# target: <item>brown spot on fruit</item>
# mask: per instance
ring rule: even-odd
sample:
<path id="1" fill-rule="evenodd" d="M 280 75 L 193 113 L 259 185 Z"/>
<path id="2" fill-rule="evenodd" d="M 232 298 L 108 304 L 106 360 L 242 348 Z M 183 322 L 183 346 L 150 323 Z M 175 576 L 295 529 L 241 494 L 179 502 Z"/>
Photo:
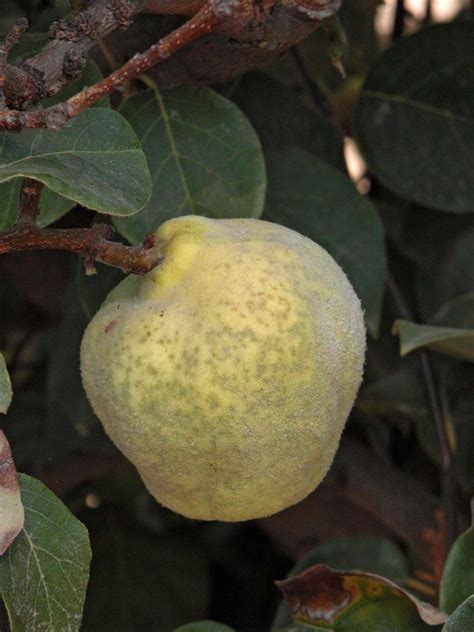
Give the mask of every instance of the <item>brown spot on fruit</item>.
<path id="1" fill-rule="evenodd" d="M 109 333 L 113 327 L 117 324 L 117 322 L 116 320 L 112 320 L 105 326 L 104 331 L 105 333 Z"/>

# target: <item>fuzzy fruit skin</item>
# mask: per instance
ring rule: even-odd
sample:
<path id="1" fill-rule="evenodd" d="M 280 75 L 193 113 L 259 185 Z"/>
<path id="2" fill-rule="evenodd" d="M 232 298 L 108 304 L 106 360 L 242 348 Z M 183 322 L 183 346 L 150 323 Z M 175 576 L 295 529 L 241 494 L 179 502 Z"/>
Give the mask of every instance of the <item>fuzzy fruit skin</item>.
<path id="1" fill-rule="evenodd" d="M 188 215 L 165 222 L 155 234 L 163 246 L 164 262 L 145 276 L 129 276 L 111 292 L 86 329 L 81 348 L 81 367 L 84 386 L 94 409 L 111 439 L 136 467 L 150 492 L 160 503 L 187 517 L 206 520 L 238 521 L 271 515 L 303 499 L 320 483 L 331 465 L 344 425 L 360 385 L 365 351 L 365 331 L 360 303 L 344 273 L 327 252 L 312 241 L 280 225 L 253 219 L 214 220 Z"/>

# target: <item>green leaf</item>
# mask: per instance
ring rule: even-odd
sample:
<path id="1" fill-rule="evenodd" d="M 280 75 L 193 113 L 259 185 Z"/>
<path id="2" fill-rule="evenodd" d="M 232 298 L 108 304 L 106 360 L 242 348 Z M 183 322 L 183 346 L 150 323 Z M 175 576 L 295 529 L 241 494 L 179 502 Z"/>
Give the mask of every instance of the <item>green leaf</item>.
<path id="1" fill-rule="evenodd" d="M 233 629 L 223 624 L 212 621 L 202 621 L 200 622 L 190 623 L 180 627 L 173 632 L 233 632 Z"/>
<path id="2" fill-rule="evenodd" d="M 433 26 L 399 41 L 379 58 L 366 83 L 355 114 L 356 131 L 363 152 L 371 170 L 385 186 L 402 197 L 435 209 L 456 212 L 468 212 L 474 210 L 474 180 L 472 176 L 472 165 L 474 161 L 474 68 L 472 64 L 474 53 L 474 22 L 458 22 Z"/>
<path id="3" fill-rule="evenodd" d="M 0 413 L 6 413 L 10 405 L 12 398 L 12 388 L 10 379 L 9 375 L 3 355 L 0 352 Z"/>
<path id="4" fill-rule="evenodd" d="M 404 320 L 399 319 L 395 321 L 392 331 L 392 333 L 400 336 L 400 353 L 403 356 L 420 347 L 425 347 L 451 356 L 457 358 L 474 362 L 474 329 L 469 329 L 451 328 L 426 325 L 422 325 Z"/>
<path id="5" fill-rule="evenodd" d="M 87 530 L 51 492 L 39 481 L 24 475 L 20 475 L 21 496 L 25 511 L 25 523 L 22 531 L 0 561 L 0 592 L 7 608 L 12 632 L 57 632 L 61 630 L 73 632 L 79 630 L 89 573 L 91 554 Z"/>
<path id="6" fill-rule="evenodd" d="M 304 573 L 277 583 L 293 613 L 293 618 L 296 623 L 307 624 L 310 628 L 332 630 L 336 632 L 365 632 L 369 630 L 380 630 L 384 632 L 433 632 L 441 630 L 441 625 L 448 617 L 428 604 L 421 602 L 392 582 L 377 575 L 352 571 L 335 571 L 322 563 L 307 569 Z"/>
<path id="7" fill-rule="evenodd" d="M 474 629 L 474 595 L 472 595 L 463 602 L 454 612 L 450 617 L 443 628 L 442 632 L 462 632 Z"/>
<path id="8" fill-rule="evenodd" d="M 140 242 L 148 232 L 155 231 L 162 222 L 173 217 L 190 214 L 221 218 L 244 217 L 259 217 L 263 208 L 266 183 L 265 169 L 259 140 L 246 118 L 235 105 L 206 87 L 182 87 L 162 92 L 150 81 L 152 89 L 127 99 L 121 108 L 121 112 L 130 121 L 142 143 L 153 179 L 153 194 L 142 213 L 133 218 L 114 220 L 118 230 L 133 243 Z"/>
<path id="9" fill-rule="evenodd" d="M 440 607 L 450 614 L 466 599 L 474 593 L 474 525 L 461 534 L 452 547 L 446 561 L 440 585 Z"/>
<path id="10" fill-rule="evenodd" d="M 406 578 L 409 574 L 407 560 L 399 548 L 388 539 L 377 536 L 369 536 L 365 537 L 354 537 L 338 538 L 324 543 L 316 547 L 302 560 L 293 567 L 287 577 L 292 577 L 299 574 L 314 565 L 320 563 L 339 569 L 350 568 L 382 575 L 392 580 L 400 580 Z M 291 621 L 291 611 L 283 601 L 277 611 L 271 630 L 277 632 L 284 626 L 288 625 Z"/>
<path id="11" fill-rule="evenodd" d="M 268 177 L 268 195 L 265 210 L 265 218 L 289 227 L 309 237 L 326 249 L 344 270 L 361 300 L 370 333 L 376 337 L 379 325 L 386 266 L 384 242 L 381 224 L 375 210 L 369 201 L 357 192 L 350 180 L 334 168 L 305 151 L 294 148 L 270 153 L 267 159 Z"/>
<path id="12" fill-rule="evenodd" d="M 114 215 L 127 215 L 135 213 L 145 205 L 150 195 L 151 185 L 145 157 L 135 134 L 125 119 L 118 113 L 106 108 L 93 108 L 84 112 L 59 132 L 44 130 L 24 130 L 18 134 L 5 133 L 1 135 L 2 144 L 0 152 L 0 183 L 18 177 L 29 176 L 42 182 L 56 193 L 92 209 Z"/>
<path id="13" fill-rule="evenodd" d="M 249 73 L 240 80 L 237 91 L 232 98 L 248 117 L 258 135 L 265 151 L 291 146 L 297 146 L 310 152 L 342 171 L 345 170 L 342 135 L 328 117 L 316 110 L 310 110 L 296 94 L 278 81 L 262 73 Z"/>

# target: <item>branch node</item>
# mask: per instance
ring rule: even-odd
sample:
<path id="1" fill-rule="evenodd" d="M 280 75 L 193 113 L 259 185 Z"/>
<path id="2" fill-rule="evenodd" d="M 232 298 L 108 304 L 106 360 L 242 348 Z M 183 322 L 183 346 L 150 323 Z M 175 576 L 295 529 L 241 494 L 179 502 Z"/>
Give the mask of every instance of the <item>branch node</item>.
<path id="1" fill-rule="evenodd" d="M 73 80 L 78 78 L 82 73 L 87 62 L 87 58 L 85 54 L 77 51 L 71 48 L 64 56 L 63 64 L 62 69 L 63 69 L 63 73 L 67 80 Z"/>

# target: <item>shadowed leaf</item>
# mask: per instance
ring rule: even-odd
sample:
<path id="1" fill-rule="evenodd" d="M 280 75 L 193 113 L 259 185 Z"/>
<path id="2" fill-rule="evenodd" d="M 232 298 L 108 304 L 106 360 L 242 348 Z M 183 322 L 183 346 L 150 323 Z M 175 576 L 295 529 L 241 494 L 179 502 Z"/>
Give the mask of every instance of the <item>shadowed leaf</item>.
<path id="1" fill-rule="evenodd" d="M 402 197 L 435 209 L 456 212 L 468 212 L 474 210 L 474 180 L 471 167 L 474 160 L 474 68 L 472 64 L 474 53 L 474 22 L 458 22 L 433 26 L 399 41 L 379 58 L 364 87 L 355 115 L 356 130 L 364 154 L 372 171 L 385 186 Z"/>

